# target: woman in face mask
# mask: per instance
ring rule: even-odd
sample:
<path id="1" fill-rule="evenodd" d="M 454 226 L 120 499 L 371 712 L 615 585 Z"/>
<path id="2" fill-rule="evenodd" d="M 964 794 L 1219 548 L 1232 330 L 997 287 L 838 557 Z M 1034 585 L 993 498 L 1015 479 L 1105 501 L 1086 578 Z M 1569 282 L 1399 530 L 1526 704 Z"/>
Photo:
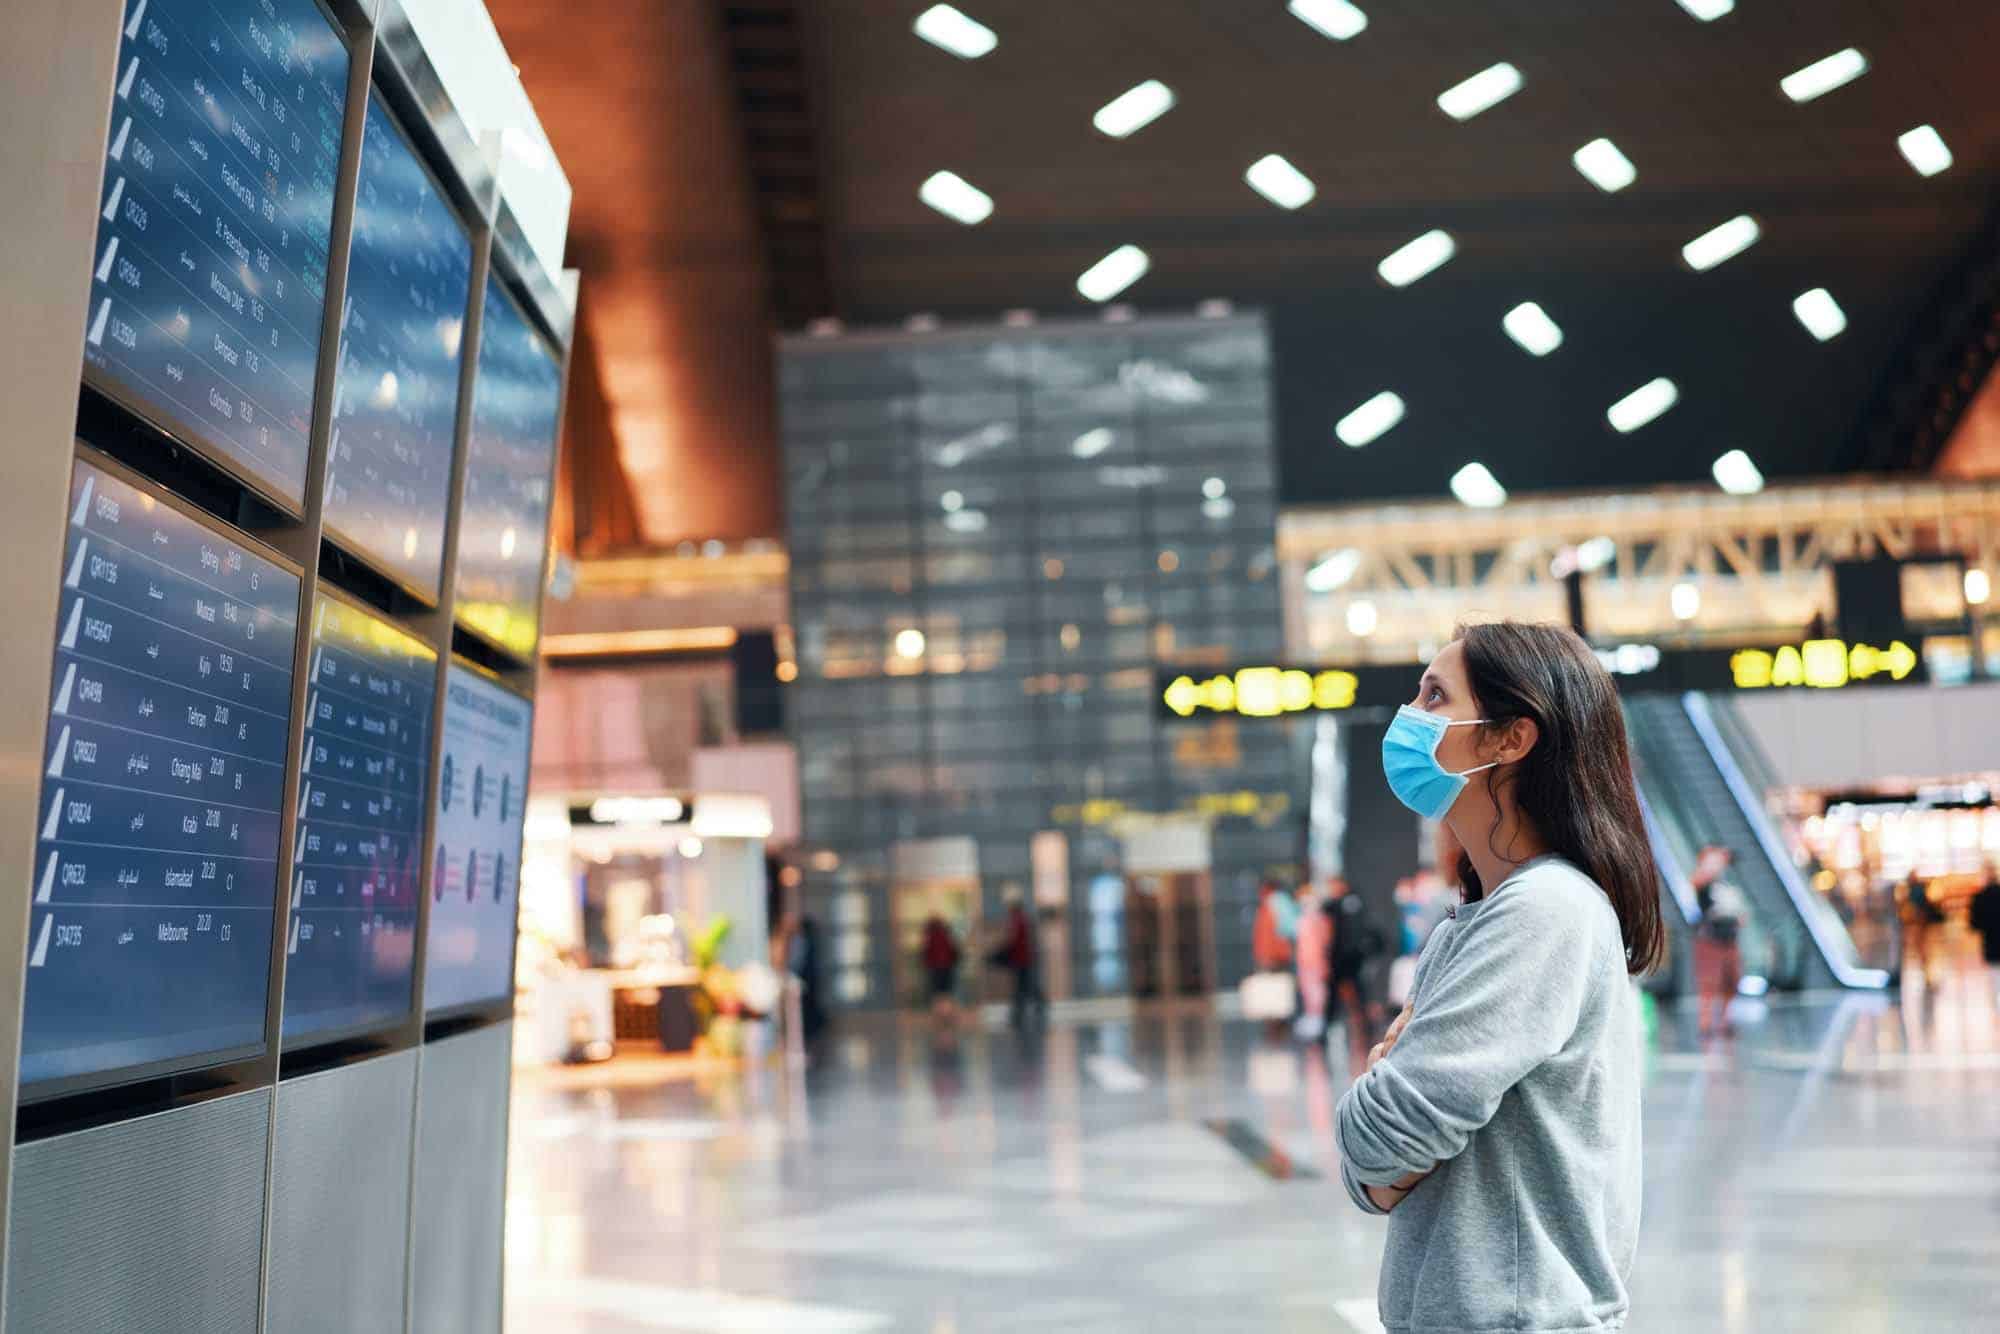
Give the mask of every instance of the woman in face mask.
<path id="1" fill-rule="evenodd" d="M 1411 1003 L 1338 1107 L 1337 1132 L 1349 1196 L 1367 1212 L 1391 1215 L 1379 1291 L 1381 1319 L 1390 1331 L 1608 1331 L 1623 1328 L 1640 1209 L 1640 1020 L 1632 976 L 1652 969 L 1665 952 L 1658 884 L 1638 809 L 1620 706 L 1611 680 L 1579 637 L 1558 627 L 1503 623 L 1466 627 L 1424 672 L 1415 700 L 1400 711 L 1383 741 L 1384 774 L 1399 799 L 1420 816 L 1446 825 L 1466 901 L 1432 935 L 1418 965 Z"/>

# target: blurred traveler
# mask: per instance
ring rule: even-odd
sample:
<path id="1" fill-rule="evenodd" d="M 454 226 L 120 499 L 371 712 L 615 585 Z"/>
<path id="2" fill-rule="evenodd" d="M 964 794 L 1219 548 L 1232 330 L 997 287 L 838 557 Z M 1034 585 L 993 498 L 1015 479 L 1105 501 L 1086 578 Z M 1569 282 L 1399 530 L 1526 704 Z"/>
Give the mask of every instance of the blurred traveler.
<path id="1" fill-rule="evenodd" d="M 1334 877 L 1331 881 L 1327 913 L 1333 918 L 1333 938 L 1329 955 L 1331 988 L 1330 995 L 1346 1018 L 1353 1040 L 1365 1045 L 1374 1023 L 1365 976 L 1369 964 L 1386 950 L 1386 942 L 1382 932 L 1370 919 L 1364 903 L 1344 877 Z"/>
<path id="2" fill-rule="evenodd" d="M 815 1040 L 827 1021 L 823 998 L 820 929 L 817 920 L 808 913 L 787 914 L 795 919 L 787 935 L 786 970 L 799 980 L 803 1037 L 809 1043 Z"/>
<path id="3" fill-rule="evenodd" d="M 1698 1030 L 1704 1038 L 1719 1030 L 1726 1036 L 1734 1033 L 1728 1017 L 1728 1007 L 1737 990 L 1742 974 L 1740 936 L 1748 904 L 1741 891 L 1725 878 L 1735 854 L 1727 848 L 1713 844 L 1701 850 L 1692 880 L 1702 916 L 1696 928 L 1694 946 L 1698 1004 Z"/>
<path id="4" fill-rule="evenodd" d="M 961 952 L 956 938 L 942 915 L 934 912 L 924 924 L 922 936 L 921 957 L 927 980 L 928 998 L 934 1016 L 941 1020 L 950 1020 L 956 1017 L 956 991 Z"/>
<path id="5" fill-rule="evenodd" d="M 1259 886 L 1259 897 L 1253 924 L 1252 943 L 1253 965 L 1258 972 L 1267 972 L 1289 970 L 1293 958 L 1293 942 L 1280 928 L 1281 917 L 1279 903 L 1289 901 L 1275 880 L 1266 880 Z M 1292 916 L 1294 934 L 1296 930 L 1296 912 Z"/>
<path id="6" fill-rule="evenodd" d="M 1324 1035 L 1327 1024 L 1333 923 L 1316 891 L 1308 882 L 1297 889 L 1299 913 L 1295 954 L 1296 972 L 1299 991 L 1299 1014 L 1294 1033 L 1303 1041 L 1317 1041 Z"/>
<path id="7" fill-rule="evenodd" d="M 1656 967 L 1666 948 L 1657 879 L 1640 816 L 1617 690 L 1582 639 L 1560 627 L 1499 623 L 1465 627 L 1424 673 L 1415 702 L 1399 711 L 1383 742 L 1385 773 L 1395 796 L 1424 819 L 1447 821 L 1463 851 L 1458 864 L 1466 902 L 1433 933 L 1420 964 L 1412 1006 L 1337 1109 L 1343 1184 L 1365 1212 L 1391 1214 L 1379 1288 L 1380 1319 L 1392 1330 L 1617 1331 L 1626 1321 L 1642 1184 L 1639 1009 L 1631 977 Z"/>
<path id="8" fill-rule="evenodd" d="M 1266 879 L 1259 887 L 1259 897 L 1253 920 L 1252 943 L 1253 974 L 1245 980 L 1239 992 L 1246 1018 L 1265 1022 L 1267 1038 L 1281 1037 L 1285 1021 L 1293 1018 L 1297 1009 L 1296 989 L 1292 971 L 1293 941 L 1280 932 L 1278 921 L 1279 904 L 1293 906 L 1294 934 L 1296 930 L 1296 911 L 1290 896 L 1275 881 Z"/>
<path id="9" fill-rule="evenodd" d="M 993 954 L 993 960 L 1014 974 L 1014 985 L 1010 1005 L 1010 1023 L 1017 1031 L 1027 1028 L 1031 1009 L 1037 1025 L 1046 1024 L 1047 1002 L 1039 982 L 1038 953 L 1033 919 L 1026 909 L 1024 895 L 1018 886 L 1008 885 L 1003 892 L 1003 900 L 1007 907 L 1003 944 Z"/>
<path id="10" fill-rule="evenodd" d="M 1989 864 L 1985 883 L 1972 899 L 1970 909 L 1970 925 L 1981 935 L 1982 953 L 1987 975 L 1993 987 L 1996 1004 L 2000 1004 L 2000 866 Z"/>
<path id="11" fill-rule="evenodd" d="M 1904 882 L 1903 896 L 1908 927 L 1908 948 L 1913 954 L 1926 982 L 1934 982 L 1936 974 L 1934 940 L 1938 929 L 1945 923 L 1946 915 L 1932 888 L 1913 868 Z"/>

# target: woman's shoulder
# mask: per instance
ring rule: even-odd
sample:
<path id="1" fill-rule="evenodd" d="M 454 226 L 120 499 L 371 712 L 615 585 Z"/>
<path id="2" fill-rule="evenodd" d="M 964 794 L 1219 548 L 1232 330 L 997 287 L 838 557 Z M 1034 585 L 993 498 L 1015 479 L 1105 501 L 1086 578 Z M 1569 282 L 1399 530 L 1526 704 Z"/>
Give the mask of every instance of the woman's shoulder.
<path id="1" fill-rule="evenodd" d="M 1601 925 L 1618 934 L 1616 914 L 1604 889 L 1582 869 L 1561 857 L 1547 857 L 1523 867 L 1496 892 L 1482 911 L 1481 919 L 1497 926 L 1503 922 L 1515 929 L 1538 931 L 1587 931 Z"/>

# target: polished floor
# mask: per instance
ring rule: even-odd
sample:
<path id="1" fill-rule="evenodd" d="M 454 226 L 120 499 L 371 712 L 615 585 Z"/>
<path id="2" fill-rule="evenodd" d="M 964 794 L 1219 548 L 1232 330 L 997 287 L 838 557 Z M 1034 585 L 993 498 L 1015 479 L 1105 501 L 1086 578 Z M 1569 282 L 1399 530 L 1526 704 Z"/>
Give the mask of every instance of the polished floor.
<path id="1" fill-rule="evenodd" d="M 605 1066 L 599 1087 L 518 1072 L 508 1233 L 508 1329 L 514 1334 L 802 1334 L 1173 1331 L 1372 1331 L 1381 1223 L 1355 1213 L 1332 1180 L 1331 1109 L 1348 1076 L 1348 1054 L 1267 1042 L 1258 1028 L 1200 1013 L 1094 1016 L 1064 1016 L 1038 1041 L 984 1031 L 941 1040 L 919 1024 L 834 1035 L 803 1078 L 777 1064 L 742 1075 L 662 1078 Z M 1984 977 L 1970 974 L 1896 998 L 1826 997 L 1738 1003 L 1743 1029 L 1735 1041 L 1699 1044 L 1684 1016 L 1662 1018 L 1648 1085 L 1646 1209 L 1632 1332 L 1896 1334 L 2000 1329 L 2000 1019 Z"/>

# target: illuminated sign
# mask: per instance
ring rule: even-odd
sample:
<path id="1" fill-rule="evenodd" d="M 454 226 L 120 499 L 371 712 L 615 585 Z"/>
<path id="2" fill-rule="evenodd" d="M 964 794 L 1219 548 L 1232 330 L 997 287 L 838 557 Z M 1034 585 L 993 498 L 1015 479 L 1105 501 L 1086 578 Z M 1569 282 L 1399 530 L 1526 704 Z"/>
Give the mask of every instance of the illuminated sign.
<path id="1" fill-rule="evenodd" d="M 1740 689 L 1797 687 L 1828 689 L 1869 681 L 1902 682 L 1922 665 L 1917 652 L 1899 639 L 1886 648 L 1834 639 L 1816 639 L 1796 646 L 1787 645 L 1772 651 L 1749 649 L 1734 652 L 1729 659 L 1733 684 Z"/>
<path id="2" fill-rule="evenodd" d="M 1354 673 L 1340 670 L 1311 671 L 1266 667 L 1246 667 L 1229 674 L 1219 674 L 1199 680 L 1190 675 L 1180 675 L 1165 687 L 1162 700 L 1171 712 L 1184 719 L 1202 712 L 1258 717 L 1277 717 L 1285 714 L 1349 709 L 1355 705 L 1360 681 Z"/>

